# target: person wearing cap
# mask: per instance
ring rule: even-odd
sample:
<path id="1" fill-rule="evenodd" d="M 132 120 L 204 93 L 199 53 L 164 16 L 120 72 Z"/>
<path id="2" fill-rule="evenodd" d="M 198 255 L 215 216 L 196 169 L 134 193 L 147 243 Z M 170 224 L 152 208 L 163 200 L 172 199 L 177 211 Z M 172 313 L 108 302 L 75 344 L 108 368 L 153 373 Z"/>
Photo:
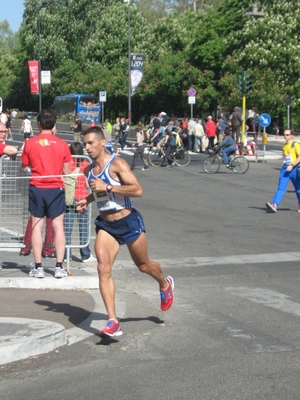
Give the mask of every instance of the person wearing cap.
<path id="1" fill-rule="evenodd" d="M 161 119 L 161 125 L 165 127 L 168 125 L 169 118 L 167 117 L 167 113 L 163 111 L 160 113 Z"/>

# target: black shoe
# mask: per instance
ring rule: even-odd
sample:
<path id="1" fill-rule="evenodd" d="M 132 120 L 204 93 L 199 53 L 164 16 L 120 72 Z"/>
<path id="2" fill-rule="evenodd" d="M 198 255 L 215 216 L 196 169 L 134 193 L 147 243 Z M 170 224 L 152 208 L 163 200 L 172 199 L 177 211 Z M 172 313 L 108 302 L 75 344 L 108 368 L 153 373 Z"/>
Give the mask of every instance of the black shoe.
<path id="1" fill-rule="evenodd" d="M 130 167 L 130 170 L 134 170 L 134 167 Z"/>
<path id="2" fill-rule="evenodd" d="M 26 256 L 30 255 L 31 252 L 30 251 L 28 252 L 20 251 L 19 256 Z"/>
<path id="3" fill-rule="evenodd" d="M 55 253 L 50 254 L 48 255 L 49 254 L 45 255 L 47 254 L 42 254 L 42 257 L 45 258 L 56 258 L 56 257 Z"/>

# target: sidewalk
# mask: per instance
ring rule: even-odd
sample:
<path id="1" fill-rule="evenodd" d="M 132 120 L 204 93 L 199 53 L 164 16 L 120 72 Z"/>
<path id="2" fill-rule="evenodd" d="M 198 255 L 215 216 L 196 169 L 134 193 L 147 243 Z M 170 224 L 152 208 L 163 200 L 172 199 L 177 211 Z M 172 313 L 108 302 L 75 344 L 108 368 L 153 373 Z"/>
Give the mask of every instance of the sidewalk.
<path id="1" fill-rule="evenodd" d="M 29 278 L 30 264 L 33 259 L 32 255 L 25 257 L 19 256 L 19 252 L 1 250 L 0 255 L 1 259 L 0 276 L 0 302 L 1 306 L 0 329 L 0 365 L 27 358 L 52 351 L 62 346 L 72 344 L 89 336 L 94 335 L 107 324 L 107 315 L 99 292 L 96 262 L 85 264 L 71 261 L 70 269 L 73 275 L 62 279 L 55 279 L 53 275 L 55 263 L 54 259 L 43 259 L 43 265 L 45 272 L 45 279 Z M 117 297 L 119 317 L 123 316 L 125 307 L 121 299 Z"/>

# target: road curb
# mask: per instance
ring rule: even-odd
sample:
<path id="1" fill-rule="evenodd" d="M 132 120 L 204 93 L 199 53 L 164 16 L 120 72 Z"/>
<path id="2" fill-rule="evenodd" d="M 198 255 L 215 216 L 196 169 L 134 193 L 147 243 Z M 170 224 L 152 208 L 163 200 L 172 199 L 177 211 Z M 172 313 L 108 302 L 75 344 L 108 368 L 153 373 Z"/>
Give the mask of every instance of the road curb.
<path id="1" fill-rule="evenodd" d="M 23 318 L 0 318 L 0 365 L 5 364 L 52 351 L 67 344 L 67 341 L 65 333 L 65 328 L 61 325 L 57 323 L 42 320 L 38 320 Z"/>

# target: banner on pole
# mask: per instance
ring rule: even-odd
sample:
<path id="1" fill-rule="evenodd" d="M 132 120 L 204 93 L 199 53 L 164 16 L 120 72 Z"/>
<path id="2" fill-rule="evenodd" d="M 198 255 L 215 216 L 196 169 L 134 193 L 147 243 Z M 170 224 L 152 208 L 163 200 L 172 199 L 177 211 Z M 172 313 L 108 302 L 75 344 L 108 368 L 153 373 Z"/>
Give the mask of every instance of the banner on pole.
<path id="1" fill-rule="evenodd" d="M 29 74 L 30 84 L 31 94 L 39 94 L 39 83 L 40 85 L 39 78 L 39 62 L 37 61 L 28 61 Z"/>
<path id="2" fill-rule="evenodd" d="M 131 70 L 131 96 L 135 93 L 142 79 L 143 75 L 144 54 L 137 54 L 133 53 L 132 55 L 131 53 L 131 61 L 130 63 L 131 67 L 130 72 Z"/>

